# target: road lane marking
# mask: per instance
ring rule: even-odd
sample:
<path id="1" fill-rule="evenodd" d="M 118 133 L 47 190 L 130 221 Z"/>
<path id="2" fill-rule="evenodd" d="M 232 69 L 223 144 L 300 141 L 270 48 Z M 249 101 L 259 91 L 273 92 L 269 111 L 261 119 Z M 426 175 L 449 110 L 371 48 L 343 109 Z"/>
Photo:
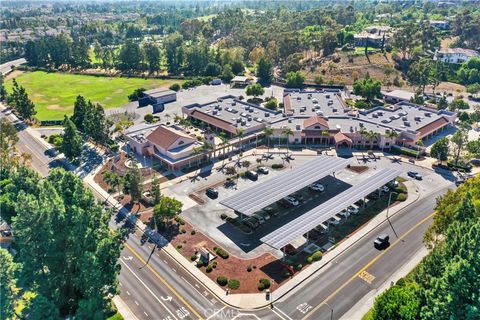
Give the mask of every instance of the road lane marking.
<path id="1" fill-rule="evenodd" d="M 139 305 L 139 304 L 135 299 L 134 302 L 138 307 Z"/>
<path id="2" fill-rule="evenodd" d="M 172 268 L 173 272 L 177 273 L 176 269 Z"/>
<path id="3" fill-rule="evenodd" d="M 208 320 L 212 318 L 218 314 L 220 312 L 226 308 L 226 306 L 222 307 L 221 309 L 219 309 L 214 313 L 205 320 Z"/>
<path id="4" fill-rule="evenodd" d="M 181 277 L 182 279 L 198 293 L 209 303 L 212 305 L 214 305 L 214 303 L 212 303 L 208 298 L 207 299 L 205 295 L 201 294 L 199 290 L 198 290 L 182 276 Z M 195 282 L 195 286 L 198 287 L 198 286 Z"/>
<path id="5" fill-rule="evenodd" d="M 173 313 L 167 307 L 155 294 L 137 275 L 137 274 L 133 272 L 133 271 L 125 262 L 121 261 L 125 266 L 134 276 L 150 293 L 167 311 L 174 319 L 177 319 Z"/>
<path id="6" fill-rule="evenodd" d="M 127 289 L 126 293 L 130 296 L 131 295 L 129 291 Z"/>
<path id="7" fill-rule="evenodd" d="M 144 314 L 148 317 L 148 315 L 144 310 Z"/>
<path id="8" fill-rule="evenodd" d="M 384 255 L 397 245 L 398 243 L 402 242 L 404 238 L 420 226 L 433 217 L 436 213 L 431 213 L 430 215 L 421 220 L 399 238 L 387 248 L 378 255 L 371 260 L 364 266 L 355 274 L 332 293 L 328 296 L 307 314 L 302 320 L 309 318 L 311 314 L 315 312 L 335 296 L 349 284 L 353 281 L 364 271 L 372 265 Z"/>
<path id="9" fill-rule="evenodd" d="M 359 278 L 363 280 L 369 284 L 371 284 L 375 278 L 375 276 L 374 276 L 365 270 L 359 274 Z"/>
<path id="10" fill-rule="evenodd" d="M 129 249 L 135 256 L 138 259 L 144 264 L 145 264 L 150 271 L 172 292 L 181 302 L 187 306 L 198 319 L 203 319 L 203 317 L 184 299 L 166 280 L 158 274 L 159 273 L 148 264 L 146 262 L 126 241 L 125 246 L 125 247 Z"/>
<path id="11" fill-rule="evenodd" d="M 278 308 L 277 307 L 273 307 L 275 308 L 271 309 L 277 316 L 284 320 L 285 320 L 284 316 L 289 320 L 294 320 L 290 317 L 284 312 Z M 281 313 L 278 313 L 279 312 Z"/>

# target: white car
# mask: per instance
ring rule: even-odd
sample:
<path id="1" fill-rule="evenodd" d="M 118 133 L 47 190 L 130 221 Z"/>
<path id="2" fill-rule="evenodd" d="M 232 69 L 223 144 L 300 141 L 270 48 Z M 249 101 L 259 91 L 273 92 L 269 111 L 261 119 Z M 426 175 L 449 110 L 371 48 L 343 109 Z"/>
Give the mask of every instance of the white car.
<path id="1" fill-rule="evenodd" d="M 298 200 L 291 196 L 286 196 L 288 197 L 284 197 L 283 199 L 293 206 L 299 206 L 299 204 L 300 204 Z"/>
<path id="2" fill-rule="evenodd" d="M 359 212 L 358 208 L 354 206 L 349 206 L 347 209 L 347 211 L 351 214 L 358 214 Z"/>
<path id="3" fill-rule="evenodd" d="M 381 186 L 383 187 L 379 188 L 381 191 L 386 193 L 390 191 L 390 188 L 389 187 L 385 185 L 386 186 Z"/>
<path id="4" fill-rule="evenodd" d="M 324 192 L 325 190 L 324 186 L 322 184 L 318 183 L 314 183 L 310 185 L 309 188 L 314 191 Z"/>
<path id="5" fill-rule="evenodd" d="M 329 219 L 328 222 L 330 224 L 336 225 L 340 224 L 341 219 L 337 217 L 333 217 Z"/>
<path id="6" fill-rule="evenodd" d="M 350 212 L 345 209 L 343 210 L 338 214 L 345 218 L 348 218 L 350 216 Z"/>

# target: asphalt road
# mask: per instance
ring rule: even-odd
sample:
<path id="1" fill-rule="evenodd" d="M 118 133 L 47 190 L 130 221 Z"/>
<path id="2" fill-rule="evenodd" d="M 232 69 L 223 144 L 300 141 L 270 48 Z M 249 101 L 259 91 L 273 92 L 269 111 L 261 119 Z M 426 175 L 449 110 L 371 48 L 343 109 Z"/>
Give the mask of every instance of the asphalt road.
<path id="1" fill-rule="evenodd" d="M 319 275 L 314 277 L 306 284 L 297 288 L 288 295 L 287 299 L 276 303 L 276 307 L 282 311 L 291 319 L 330 319 L 333 308 L 333 319 L 338 319 L 357 303 L 360 299 L 373 290 L 377 289 L 423 246 L 422 240 L 424 232 L 432 220 L 431 215 L 434 209 L 437 197 L 447 191 L 447 186 L 421 199 L 389 219 L 399 238 L 395 237 L 392 227 L 386 221 L 374 230 L 332 261 Z M 381 252 L 373 247 L 373 240 L 380 234 L 390 234 L 390 246 Z"/>
<path id="2" fill-rule="evenodd" d="M 0 65 L 0 72 L 4 75 L 10 71 L 13 65 L 14 66 L 18 66 L 22 64 L 26 63 L 26 60 L 23 58 L 15 60 L 14 60 Z"/>
<path id="3" fill-rule="evenodd" d="M 384 222 L 374 231 L 348 249 L 305 283 L 275 303 L 274 309 L 267 308 L 251 311 L 240 311 L 226 306 L 206 288 L 195 280 L 163 250 L 155 249 L 152 254 L 153 244 L 146 243 L 142 244 L 138 232 L 130 235 L 121 257 L 120 295 L 138 319 L 241 319 L 329 319 L 331 314 L 330 306 L 334 310 L 333 318 L 338 319 L 368 293 L 382 285 L 395 271 L 421 248 L 423 234 L 431 220 L 430 215 L 433 211 L 436 197 L 446 192 L 446 187 L 424 197 L 390 219 L 401 240 L 396 239 L 389 224 Z M 18 127 L 20 140 L 17 146 L 23 152 L 32 153 L 32 166 L 43 175 L 48 174 L 52 159 L 45 155 L 46 147 L 35 139 L 26 128 Z M 390 233 L 391 246 L 382 252 L 374 249 L 372 244 L 375 237 L 382 233 Z"/>

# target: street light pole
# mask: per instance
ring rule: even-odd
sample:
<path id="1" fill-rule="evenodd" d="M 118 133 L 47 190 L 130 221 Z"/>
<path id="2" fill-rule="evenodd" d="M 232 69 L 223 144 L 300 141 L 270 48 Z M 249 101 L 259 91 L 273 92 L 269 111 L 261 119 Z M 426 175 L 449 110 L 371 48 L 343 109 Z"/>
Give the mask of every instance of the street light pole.
<path id="1" fill-rule="evenodd" d="M 398 236 L 393 226 L 393 225 L 390 220 L 388 215 L 389 211 L 389 208 L 391 204 L 391 199 L 393 192 L 390 192 L 389 197 L 387 208 L 386 214 L 386 218 L 390 225 L 397 239 L 398 237 Z"/>
<path id="2" fill-rule="evenodd" d="M 332 307 L 326 302 L 323 303 L 331 310 L 331 313 L 330 320 L 333 320 L 333 313 L 334 311 Z"/>

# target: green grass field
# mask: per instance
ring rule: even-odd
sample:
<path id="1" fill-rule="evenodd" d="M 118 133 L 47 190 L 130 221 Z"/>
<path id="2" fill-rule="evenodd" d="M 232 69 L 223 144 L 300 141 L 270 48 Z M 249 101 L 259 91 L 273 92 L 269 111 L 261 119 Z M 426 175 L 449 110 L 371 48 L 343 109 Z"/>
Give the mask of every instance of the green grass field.
<path id="1" fill-rule="evenodd" d="M 173 80 L 150 79 L 113 77 L 102 77 L 56 73 L 49 73 L 37 71 L 22 73 L 16 77 L 17 82 L 26 89 L 31 99 L 36 105 L 37 114 L 36 117 L 40 120 L 59 120 L 63 119 L 64 115 L 71 115 L 73 111 L 73 104 L 77 95 L 82 95 L 88 100 L 99 103 L 106 108 L 112 108 L 119 107 L 129 102 L 127 97 L 136 89 L 141 87 L 148 89 L 159 87 L 167 87 L 176 82 L 180 83 L 183 81 Z M 9 92 L 11 90 L 12 79 L 6 81 L 6 87 Z"/>

